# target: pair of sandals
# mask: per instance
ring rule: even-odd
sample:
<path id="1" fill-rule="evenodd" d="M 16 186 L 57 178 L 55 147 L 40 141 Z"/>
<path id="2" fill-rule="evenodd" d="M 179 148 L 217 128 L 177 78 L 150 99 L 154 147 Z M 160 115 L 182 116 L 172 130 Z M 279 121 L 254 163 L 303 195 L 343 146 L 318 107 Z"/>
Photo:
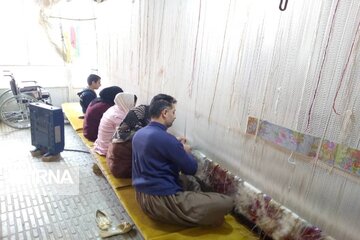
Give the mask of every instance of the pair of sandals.
<path id="1" fill-rule="evenodd" d="M 32 157 L 41 158 L 43 162 L 51 162 L 58 161 L 62 158 L 61 157 L 60 153 L 54 155 L 46 151 L 48 150 L 44 148 L 42 149 L 35 147 L 35 149 L 31 150 L 30 153 Z"/>
<path id="2" fill-rule="evenodd" d="M 123 234 L 127 233 L 131 231 L 134 225 L 133 225 L 128 222 L 123 222 L 116 226 L 112 226 L 110 219 L 108 218 L 106 214 L 99 210 L 97 210 L 96 214 L 96 218 L 97 226 L 99 227 L 100 231 L 99 230 L 100 237 L 105 238 L 121 234 Z"/>

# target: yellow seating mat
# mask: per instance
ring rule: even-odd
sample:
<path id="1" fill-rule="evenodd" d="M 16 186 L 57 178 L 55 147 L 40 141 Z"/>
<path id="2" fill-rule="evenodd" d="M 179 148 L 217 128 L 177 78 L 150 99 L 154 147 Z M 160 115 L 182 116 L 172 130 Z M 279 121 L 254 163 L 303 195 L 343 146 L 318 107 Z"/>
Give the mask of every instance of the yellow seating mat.
<path id="1" fill-rule="evenodd" d="M 62 109 L 70 123 L 75 131 L 79 131 L 83 129 L 83 119 L 79 119 L 79 117 L 84 115 L 82 112 L 82 110 L 79 102 L 67 102 L 69 103 L 64 103 L 61 105 Z"/>
<path id="2" fill-rule="evenodd" d="M 150 238 L 153 240 L 169 240 L 169 239 L 173 240 L 192 239 L 196 238 L 200 240 L 205 240 L 209 239 L 214 240 L 219 240 L 223 239 L 230 240 L 258 240 L 259 238 L 246 227 L 238 223 L 232 215 L 228 214 L 225 218 L 225 222 L 222 226 L 218 227 L 199 227 L 189 228 L 175 232 L 160 236 Z"/>
<path id="3" fill-rule="evenodd" d="M 95 157 L 97 161 L 99 167 L 111 186 L 114 190 L 114 191 L 118 188 L 129 186 L 131 186 L 132 182 L 131 183 L 131 178 L 117 178 L 112 175 L 106 161 L 106 157 L 104 156 L 102 156 L 93 151 L 92 152 L 92 153 Z"/>
<path id="4" fill-rule="evenodd" d="M 191 228 L 167 224 L 152 220 L 148 216 L 144 214 L 136 200 L 134 187 L 117 189 L 115 192 L 124 207 L 145 239 L 168 240 L 179 239 L 177 240 L 188 239 L 193 239 L 195 238 L 199 240 L 217 239 L 236 240 L 254 240 L 259 238 L 246 227 L 237 222 L 235 218 L 230 214 L 225 217 L 225 223 L 218 227 L 195 227 Z"/>
<path id="5" fill-rule="evenodd" d="M 89 141 L 83 134 L 82 130 L 81 130 L 77 132 L 79 137 L 80 137 L 84 144 L 90 149 L 94 146 L 94 142 Z"/>
<path id="6" fill-rule="evenodd" d="M 185 229 L 185 227 L 175 225 L 167 224 L 152 220 L 148 216 L 144 214 L 137 202 L 135 196 L 135 191 L 133 187 L 128 187 L 124 188 L 116 189 L 115 193 L 122 204 L 145 239 L 150 239 L 154 237 L 160 236 L 179 231 Z"/>
<path id="7" fill-rule="evenodd" d="M 79 102 L 72 102 L 70 103 L 63 103 L 62 106 L 63 111 L 72 126 L 84 143 L 90 150 L 97 162 L 99 167 L 113 189 L 116 195 L 135 224 L 137 228 L 145 239 L 158 240 L 181 240 L 185 239 L 212 240 L 224 239 L 229 240 L 254 240 L 259 238 L 246 227 L 237 222 L 233 216 L 229 215 L 225 216 L 225 223 L 218 227 L 195 227 L 191 228 L 168 224 L 152 220 L 146 215 L 142 211 L 136 200 L 134 188 L 131 185 L 131 179 L 119 179 L 114 177 L 111 173 L 106 161 L 106 157 L 95 153 L 92 149 L 93 143 L 85 138 L 82 131 L 83 125 L 83 119 L 79 119 L 78 117 L 83 115 Z"/>

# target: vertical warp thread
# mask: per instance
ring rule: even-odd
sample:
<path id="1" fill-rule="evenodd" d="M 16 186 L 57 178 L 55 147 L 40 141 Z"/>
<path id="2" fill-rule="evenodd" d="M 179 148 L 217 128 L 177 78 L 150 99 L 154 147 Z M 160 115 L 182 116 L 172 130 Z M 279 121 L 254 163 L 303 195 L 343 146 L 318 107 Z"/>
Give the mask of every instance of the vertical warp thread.
<path id="1" fill-rule="evenodd" d="M 331 110 L 328 116 L 324 131 L 319 143 L 319 145 L 317 149 L 316 154 L 313 160 L 314 160 L 312 167 L 310 179 L 307 185 L 305 192 L 305 198 L 307 198 L 310 192 L 311 185 L 314 179 L 315 171 L 316 168 L 318 163 L 320 153 L 325 137 L 329 124 L 331 116 Z"/>
<path id="2" fill-rule="evenodd" d="M 331 22 L 330 29 L 326 44 L 325 49 L 319 73 L 315 90 L 311 103 L 310 108 L 308 112 L 308 117 L 306 130 L 308 130 L 310 123 L 313 105 L 316 97 L 323 69 L 326 57 L 329 44 L 331 35 L 333 30 L 335 18 L 335 14 L 336 15 L 339 3 L 339 0 L 338 0 L 336 4 L 336 6 L 334 12 L 332 16 L 332 20 Z"/>
<path id="3" fill-rule="evenodd" d="M 160 53 L 160 47 L 162 46 L 161 43 L 163 33 L 164 23 L 164 18 L 165 6 L 165 2 L 164 0 L 162 7 L 162 12 L 161 19 L 160 28 L 159 39 L 158 44 L 157 55 L 157 59 L 159 59 Z"/>
<path id="4" fill-rule="evenodd" d="M 142 21 L 141 16 L 141 0 L 139 2 L 139 3 L 138 22 L 139 20 L 139 29 L 138 34 L 139 34 L 138 38 L 139 36 L 138 45 L 138 85 L 140 85 L 140 79 L 141 73 L 140 75 L 141 69 L 141 46 L 142 48 L 141 41 L 142 43 L 141 38 L 141 19 Z"/>
<path id="5" fill-rule="evenodd" d="M 335 113 L 335 114 L 340 115 L 337 111 L 335 107 L 337 96 L 338 98 L 338 94 L 343 82 L 345 74 L 346 71 L 350 60 L 350 58 L 352 54 L 355 43 L 358 40 L 357 37 L 360 26 L 360 22 L 359 22 L 355 35 L 354 39 L 351 46 L 350 52 L 347 59 L 345 66 L 342 72 L 339 84 L 337 88 L 337 89 L 333 102 L 332 108 Z"/>
<path id="6" fill-rule="evenodd" d="M 209 115 L 208 118 L 208 122 L 210 122 L 210 120 L 212 112 L 215 99 L 217 86 L 218 84 L 219 77 L 220 73 L 220 69 L 222 64 L 224 48 L 225 44 L 225 40 L 228 28 L 227 25 L 228 25 L 229 17 L 230 10 L 231 4 L 232 1 L 230 0 L 228 10 L 227 17 L 226 21 L 224 34 L 223 37 L 223 43 L 221 51 L 220 59 L 218 68 L 217 73 L 216 79 L 215 86 L 213 94 L 212 101 L 210 107 Z"/>
<path id="7" fill-rule="evenodd" d="M 199 33 L 199 29 L 201 13 L 201 0 L 199 2 L 198 23 L 197 26 L 197 29 L 195 43 L 194 50 L 192 66 L 192 73 L 190 82 L 188 84 L 188 94 L 190 98 L 192 94 L 192 88 L 194 80 L 195 70 L 195 63 L 197 52 L 198 37 Z"/>

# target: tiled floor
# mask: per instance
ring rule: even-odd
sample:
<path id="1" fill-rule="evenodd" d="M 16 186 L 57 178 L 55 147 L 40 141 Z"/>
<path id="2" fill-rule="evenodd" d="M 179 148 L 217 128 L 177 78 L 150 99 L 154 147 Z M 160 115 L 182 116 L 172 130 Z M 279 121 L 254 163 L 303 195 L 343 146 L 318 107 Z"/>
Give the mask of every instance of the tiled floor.
<path id="1" fill-rule="evenodd" d="M 10 189 L 3 186 L 4 178 L 0 173 L 0 202 L 1 216 L 0 239 L 100 239 L 97 226 L 95 220 L 95 214 L 97 209 L 106 212 L 114 224 L 124 221 L 133 223 L 119 202 L 105 178 L 97 176 L 92 172 L 92 167 L 94 160 L 91 154 L 73 151 L 65 151 L 61 153 L 63 159 L 59 162 L 74 167 L 79 170 L 79 195 L 67 196 L 55 194 L 51 195 L 43 195 L 37 194 L 29 195 L 25 195 L 22 189 Z M 41 164 L 41 159 L 32 157 L 28 151 L 32 148 L 30 130 L 18 130 L 10 128 L 0 122 L 0 147 L 1 151 L 0 164 L 0 169 L 9 163 L 15 163 L 21 166 L 36 165 Z M 69 149 L 87 151 L 87 149 L 69 125 L 65 125 L 65 149 Z M 110 239 L 143 239 L 141 235 L 135 228 L 130 233 L 109 238 Z"/>

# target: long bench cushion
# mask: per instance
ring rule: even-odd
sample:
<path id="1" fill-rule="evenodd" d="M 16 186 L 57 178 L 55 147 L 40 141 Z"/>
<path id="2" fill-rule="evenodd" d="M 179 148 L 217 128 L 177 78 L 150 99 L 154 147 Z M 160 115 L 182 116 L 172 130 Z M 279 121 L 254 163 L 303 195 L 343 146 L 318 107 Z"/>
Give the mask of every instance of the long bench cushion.
<path id="1" fill-rule="evenodd" d="M 117 189 L 115 192 L 123 206 L 138 228 L 145 239 L 164 240 L 173 239 L 177 240 L 188 239 L 206 240 L 210 239 L 239 240 L 254 240 L 259 238 L 245 226 L 241 225 L 232 215 L 226 215 L 224 224 L 218 227 L 197 227 L 189 228 L 176 225 L 167 224 L 152 220 L 148 216 L 144 214 L 136 200 L 134 187 Z"/>
<path id="2" fill-rule="evenodd" d="M 82 131 L 78 132 L 78 134 L 81 139 L 86 146 L 90 149 L 92 149 L 93 145 L 94 147 L 94 142 L 89 141 L 86 137 L 85 139 L 85 136 L 84 136 Z"/>
<path id="3" fill-rule="evenodd" d="M 92 152 L 92 153 L 97 161 L 99 167 L 111 186 L 115 191 L 118 187 L 119 188 L 127 186 L 131 186 L 132 182 L 131 183 L 131 178 L 117 178 L 112 175 L 106 161 L 106 157 L 98 154 L 93 151 Z"/>
<path id="4" fill-rule="evenodd" d="M 222 226 L 218 227 L 198 227 L 181 230 L 180 231 L 157 237 L 152 238 L 150 239 L 157 240 L 169 240 L 169 239 L 173 240 L 192 239 L 205 240 L 209 239 L 214 240 L 226 239 L 227 240 L 257 240 L 260 238 L 257 236 L 246 227 L 238 223 L 236 219 L 232 215 L 228 214 L 225 218 L 225 222 Z"/>
<path id="5" fill-rule="evenodd" d="M 185 229 L 185 227 L 175 225 L 167 224 L 152 220 L 152 219 L 145 215 L 140 207 L 137 202 L 135 196 L 135 191 L 133 187 L 127 187 L 123 188 L 120 188 L 115 191 L 115 193 L 127 212 L 134 222 L 140 232 L 145 239 L 152 239 L 153 237 L 157 237 L 165 235 Z"/>
<path id="6" fill-rule="evenodd" d="M 79 117 L 84 115 L 82 112 L 81 107 L 79 102 L 67 102 L 69 103 L 64 103 L 61 105 L 62 109 L 70 123 L 75 131 L 82 131 L 83 127 L 83 119 L 80 119 Z"/>

